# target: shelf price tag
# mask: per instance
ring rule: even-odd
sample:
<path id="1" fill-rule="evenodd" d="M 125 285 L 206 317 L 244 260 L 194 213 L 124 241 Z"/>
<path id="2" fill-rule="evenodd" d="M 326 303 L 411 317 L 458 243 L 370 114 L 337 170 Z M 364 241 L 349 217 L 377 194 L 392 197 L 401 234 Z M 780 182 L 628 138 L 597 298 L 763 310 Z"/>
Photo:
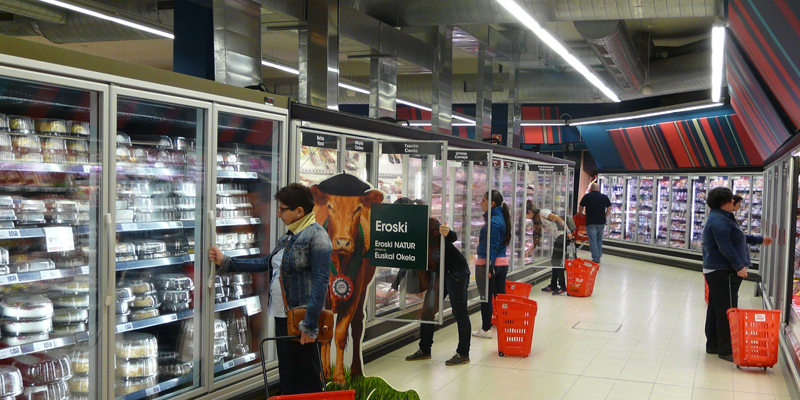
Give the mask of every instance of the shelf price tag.
<path id="1" fill-rule="evenodd" d="M 47 252 L 61 252 L 74 250 L 74 239 L 73 232 L 71 227 L 45 227 L 44 230 L 46 241 Z"/>
<path id="2" fill-rule="evenodd" d="M 245 302 L 245 306 L 248 316 L 252 316 L 252 315 L 260 313 L 262 310 L 259 296 L 254 296 L 252 297 L 246 298 Z"/>
<path id="3" fill-rule="evenodd" d="M 157 394 L 161 392 L 161 387 L 159 386 L 155 386 L 150 388 L 145 389 L 146 394 L 147 396 L 151 396 Z"/>
<path id="4" fill-rule="evenodd" d="M 21 237 L 20 232 L 19 230 L 15 229 L 7 229 L 3 230 L 0 230 L 0 239 L 17 238 Z"/>
<path id="5" fill-rule="evenodd" d="M 0 359 L 3 359 L 15 356 L 21 354 L 21 351 L 20 346 L 16 346 L 8 348 L 1 350 L 0 351 Z"/>
<path id="6" fill-rule="evenodd" d="M 170 314 L 169 319 L 170 322 L 175 321 L 179 320 L 178 319 L 178 315 L 176 314 Z"/>
<path id="7" fill-rule="evenodd" d="M 81 275 L 88 275 L 89 273 L 89 266 L 82 266 L 79 271 Z"/>
<path id="8" fill-rule="evenodd" d="M 53 341 L 48 340 L 48 341 L 34 343 L 33 346 L 34 350 L 38 352 L 38 351 L 42 351 L 51 349 L 55 348 L 55 345 Z"/>
<path id="9" fill-rule="evenodd" d="M 256 355 L 253 353 L 249 353 L 251 354 L 247 354 L 244 358 L 245 362 L 251 362 L 255 360 L 256 359 Z"/>
<path id="10" fill-rule="evenodd" d="M 9 275 L 0 276 L 0 285 L 11 284 L 20 282 L 17 274 L 11 274 Z"/>
<path id="11" fill-rule="evenodd" d="M 133 324 L 131 323 L 127 323 L 123 325 L 122 324 L 121 329 L 118 325 L 118 330 L 117 328 L 118 333 L 123 332 L 125 332 L 133 329 Z"/>
<path id="12" fill-rule="evenodd" d="M 40 274 L 41 279 L 52 279 L 59 278 L 60 276 L 60 272 L 54 270 L 52 271 L 41 271 Z"/>
<path id="13" fill-rule="evenodd" d="M 226 370 L 233 368 L 235 365 L 234 361 L 228 361 L 223 364 L 223 369 Z"/>

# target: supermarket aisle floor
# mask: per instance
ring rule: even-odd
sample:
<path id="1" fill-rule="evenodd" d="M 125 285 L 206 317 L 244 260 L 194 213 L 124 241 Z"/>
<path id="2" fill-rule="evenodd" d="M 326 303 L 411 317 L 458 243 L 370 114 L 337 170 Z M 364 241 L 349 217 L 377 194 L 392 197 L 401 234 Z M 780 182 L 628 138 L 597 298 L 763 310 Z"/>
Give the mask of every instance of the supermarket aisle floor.
<path id="1" fill-rule="evenodd" d="M 538 302 L 533 348 L 529 358 L 499 357 L 495 338 L 491 340 L 472 338 L 471 364 L 446 367 L 443 362 L 454 353 L 457 341 L 455 323 L 436 333 L 432 360 L 406 362 L 403 358 L 417 350 L 416 342 L 366 365 L 366 375 L 383 377 L 398 389 L 415 389 L 423 400 L 496 400 L 505 399 L 580 400 L 587 399 L 654 400 L 779 400 L 800 399 L 800 395 L 781 360 L 775 368 L 767 370 L 737 370 L 733 364 L 704 353 L 703 327 L 705 312 L 703 279 L 701 273 L 605 255 L 593 297 L 575 298 L 539 292 L 544 283 L 534 287 L 531 297 Z M 745 281 L 740 292 L 740 307 L 760 308 L 760 298 L 753 298 L 753 284 Z M 473 327 L 478 326 L 479 312 L 471 315 Z"/>

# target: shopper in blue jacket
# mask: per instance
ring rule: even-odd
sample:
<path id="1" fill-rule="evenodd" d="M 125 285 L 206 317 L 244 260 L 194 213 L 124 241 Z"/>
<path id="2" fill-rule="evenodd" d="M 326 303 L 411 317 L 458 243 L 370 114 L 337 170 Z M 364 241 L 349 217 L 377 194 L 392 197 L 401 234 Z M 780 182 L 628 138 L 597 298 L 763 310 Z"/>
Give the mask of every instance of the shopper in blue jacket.
<path id="1" fill-rule="evenodd" d="M 727 309 L 738 306 L 738 291 L 743 278 L 748 276 L 747 266 L 750 265 L 749 252 L 745 255 L 743 250 L 748 244 L 755 245 L 761 244 L 768 245 L 772 243 L 772 238 L 745 234 L 741 229 L 733 213 L 734 209 L 733 195 L 730 189 L 722 187 L 709 191 L 706 201 L 710 211 L 703 230 L 703 272 L 709 291 L 707 312 L 705 325 L 706 343 L 706 353 L 717 354 L 719 358 L 733 362 L 732 348 L 729 324 L 727 317 Z"/>
<path id="2" fill-rule="evenodd" d="M 495 190 L 485 193 L 481 203 L 481 207 L 485 213 L 484 217 L 488 223 L 481 228 L 477 253 L 478 258 L 476 264 L 476 279 L 480 296 L 485 298 L 486 276 L 486 268 L 489 268 L 489 296 L 486 302 L 481 303 L 482 327 L 471 334 L 476 337 L 489 339 L 493 336 L 491 332 L 492 300 L 499 293 L 504 294 L 509 262 L 507 255 L 507 247 L 511 238 L 511 224 L 509 208 L 505 202 L 501 193 Z M 491 225 L 490 241 L 491 241 L 487 255 L 487 225 Z"/>

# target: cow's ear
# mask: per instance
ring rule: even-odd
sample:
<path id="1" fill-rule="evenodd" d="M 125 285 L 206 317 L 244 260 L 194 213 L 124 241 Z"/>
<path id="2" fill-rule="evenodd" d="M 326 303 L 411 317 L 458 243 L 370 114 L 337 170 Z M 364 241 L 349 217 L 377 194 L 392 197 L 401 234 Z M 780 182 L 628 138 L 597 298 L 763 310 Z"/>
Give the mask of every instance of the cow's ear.
<path id="1" fill-rule="evenodd" d="M 323 206 L 327 204 L 327 194 L 323 193 L 319 188 L 318 185 L 313 185 L 309 188 L 314 198 L 314 201 L 317 206 Z"/>
<path id="2" fill-rule="evenodd" d="M 384 199 L 384 193 L 379 190 L 370 190 L 365 194 L 363 203 L 367 206 L 371 205 L 371 203 L 382 203 Z"/>

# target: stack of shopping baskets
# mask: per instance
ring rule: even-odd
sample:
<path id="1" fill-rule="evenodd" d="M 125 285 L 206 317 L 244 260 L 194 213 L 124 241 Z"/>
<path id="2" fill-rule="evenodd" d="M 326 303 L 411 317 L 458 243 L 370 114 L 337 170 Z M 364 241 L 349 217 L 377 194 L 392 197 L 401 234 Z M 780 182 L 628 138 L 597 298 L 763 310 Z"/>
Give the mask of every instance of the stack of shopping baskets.
<path id="1" fill-rule="evenodd" d="M 518 296 L 524 298 L 529 298 L 532 289 L 532 285 L 527 283 L 522 282 L 506 281 L 505 288 L 505 294 L 510 295 Z M 496 299 L 492 299 L 493 311 L 491 321 L 492 325 L 497 326 L 497 306 Z"/>

